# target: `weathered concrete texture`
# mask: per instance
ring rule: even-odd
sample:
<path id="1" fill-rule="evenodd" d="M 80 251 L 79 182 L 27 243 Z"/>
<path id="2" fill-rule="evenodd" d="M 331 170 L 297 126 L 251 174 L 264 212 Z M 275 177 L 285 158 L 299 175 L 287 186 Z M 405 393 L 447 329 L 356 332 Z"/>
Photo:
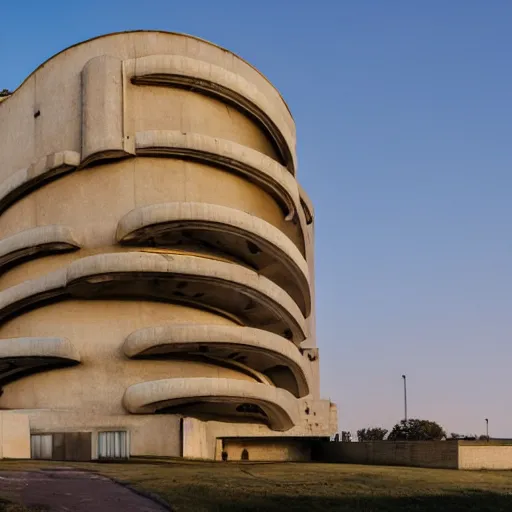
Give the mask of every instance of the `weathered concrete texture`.
<path id="1" fill-rule="evenodd" d="M 192 157 L 196 160 L 215 165 L 222 165 L 255 181 L 275 198 L 285 210 L 286 215 L 285 220 L 292 220 L 301 205 L 297 183 L 287 170 L 274 159 L 259 151 L 232 141 L 199 133 L 165 130 L 152 130 L 136 132 L 135 144 L 137 154 L 144 156 L 156 155 L 184 157 Z"/>
<path id="2" fill-rule="evenodd" d="M 121 60 L 107 55 L 103 55 L 92 59 L 85 65 L 82 74 L 82 146 L 81 157 L 84 162 L 90 162 L 94 157 L 117 156 L 124 156 L 123 83 L 123 64 Z"/>
<path id="3" fill-rule="evenodd" d="M 4 386 L 8 383 L 38 372 L 73 366 L 80 362 L 80 356 L 76 350 L 67 339 L 55 338 L 22 338 L 0 339 L 0 386 Z"/>
<path id="4" fill-rule="evenodd" d="M 287 122 L 289 117 L 281 108 L 274 110 L 272 104 L 258 88 L 255 84 L 251 84 L 242 77 L 220 66 L 188 57 L 171 55 L 166 54 L 141 57 L 125 61 L 125 68 L 127 76 L 135 84 L 176 86 L 174 87 L 193 86 L 195 90 L 202 91 L 236 107 L 249 117 L 256 119 L 259 124 L 264 127 L 273 142 L 278 149 L 282 158 L 293 174 L 295 167 L 295 134 Z"/>
<path id="5" fill-rule="evenodd" d="M 315 444 L 313 456 L 315 460 L 327 462 L 337 462 L 353 464 L 388 465 L 408 466 L 451 469 L 471 469 L 508 470 L 512 469 L 512 446 L 495 443 L 455 441 L 403 441 L 399 442 L 385 441 L 376 441 L 372 442 L 322 442 Z"/>
<path id="6" fill-rule="evenodd" d="M 194 237 L 207 243 L 214 241 L 224 246 L 226 251 L 235 257 L 240 256 L 245 257 L 248 263 L 257 268 L 261 274 L 277 284 L 290 294 L 305 316 L 309 316 L 311 309 L 311 299 L 309 289 L 309 272 L 306 261 L 296 246 L 280 230 L 263 220 L 235 209 L 205 203 L 177 202 L 153 205 L 133 210 L 120 220 L 117 230 L 117 238 L 119 242 L 144 245 L 153 239 L 165 245 L 178 238 L 179 234 L 173 237 L 174 231 L 181 231 L 183 224 L 187 223 L 187 231 L 192 231 Z M 252 248 L 252 257 L 247 254 L 248 245 Z"/>
<path id="7" fill-rule="evenodd" d="M 2 411 L 0 414 L 0 459 L 4 458 L 21 459 L 26 459 L 30 458 L 30 432 L 29 419 L 26 414 L 13 412 Z"/>
<path id="8" fill-rule="evenodd" d="M 45 155 L 30 163 L 28 167 L 20 169 L 12 173 L 0 183 L 0 213 L 2 213 L 10 206 L 26 194 L 50 180 L 77 168 L 80 163 L 80 154 L 76 152 L 63 150 L 62 151 Z"/>
<path id="9" fill-rule="evenodd" d="M 457 469 L 458 465 L 458 448 L 456 442 L 434 441 L 425 442 L 421 441 L 396 442 L 388 441 L 377 441 L 373 442 L 329 442 L 319 443 L 315 448 L 315 459 L 327 462 L 340 462 L 354 464 L 390 465 L 426 467 L 436 468 Z"/>
<path id="10" fill-rule="evenodd" d="M 53 226 L 49 225 L 35 228 L 23 231 L 15 235 L 0 240 L 0 272 L 2 272 L 8 267 L 14 265 L 17 261 L 29 258 L 36 258 L 43 255 L 79 249 L 80 245 L 69 228 L 62 226 Z"/>
<path id="11" fill-rule="evenodd" d="M 258 383 L 246 382 L 236 379 L 214 378 L 187 378 L 185 379 L 165 379 L 135 384 L 127 389 L 123 399 L 124 405 L 129 412 L 137 414 L 154 413 L 160 409 L 171 408 L 176 404 L 180 406 L 191 404 L 194 408 L 198 402 L 215 404 L 212 410 L 199 411 L 195 414 L 207 414 L 219 415 L 221 403 L 225 408 L 225 415 L 235 417 L 245 415 L 253 421 L 263 421 L 273 430 L 286 431 L 299 422 L 298 403 L 288 391 L 264 384 Z M 235 406 L 241 403 L 248 406 L 239 411 L 240 407 Z M 230 404 L 236 405 L 230 410 Z"/>
<path id="12" fill-rule="evenodd" d="M 458 465 L 459 469 L 476 470 L 484 469 L 491 470 L 512 470 L 512 445 L 504 445 L 489 443 L 485 443 L 458 442 Z"/>
<path id="13" fill-rule="evenodd" d="M 107 35 L 69 48 L 40 66 L 0 107 L 0 350 L 2 360 L 0 408 L 26 411 L 33 434 L 84 433 L 93 459 L 118 429 L 133 455 L 217 457 L 219 437 L 268 437 L 269 448 L 285 436 L 326 437 L 337 430 L 336 407 L 320 398 L 319 357 L 315 334 L 314 277 L 314 206 L 296 180 L 295 127 L 290 112 L 276 89 L 256 69 L 226 50 L 193 37 L 161 32 L 135 32 Z M 286 457 L 304 457 L 291 450 Z M 271 448 L 278 458 L 286 452 Z"/>
<path id="14" fill-rule="evenodd" d="M 138 358 L 158 355 L 172 357 L 181 353 L 206 355 L 211 358 L 225 359 L 227 354 L 235 352 L 243 356 L 245 367 L 254 370 L 253 375 L 261 382 L 269 382 L 264 372 L 279 365 L 284 376 L 289 371 L 293 376 L 294 382 L 288 387 L 282 378 L 280 385 L 298 397 L 308 396 L 309 390 L 307 374 L 310 370 L 305 363 L 299 349 L 280 336 L 258 329 L 237 326 L 197 324 L 175 324 L 137 330 L 128 336 L 123 346 L 124 353 L 129 357 Z"/>
<path id="15" fill-rule="evenodd" d="M 239 461 L 243 460 L 254 461 L 311 461 L 311 441 L 298 439 L 275 438 L 229 439 L 221 439 L 221 444 L 227 456 L 227 461 Z M 221 461 L 221 453 L 217 453 L 217 459 Z"/>

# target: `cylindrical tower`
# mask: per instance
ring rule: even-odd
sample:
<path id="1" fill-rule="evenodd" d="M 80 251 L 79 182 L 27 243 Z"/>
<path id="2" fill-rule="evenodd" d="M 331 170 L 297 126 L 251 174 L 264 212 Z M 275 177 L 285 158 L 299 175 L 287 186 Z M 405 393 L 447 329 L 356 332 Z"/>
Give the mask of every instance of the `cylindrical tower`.
<path id="1" fill-rule="evenodd" d="M 318 354 L 314 333 L 313 266 L 313 214 L 310 202 L 296 181 L 295 128 L 290 112 L 276 89 L 256 70 L 234 54 L 195 37 L 163 32 L 131 32 L 103 36 L 69 48 L 43 64 L 9 97 L 0 103 L 0 322 L 0 407 L 29 415 L 34 456 L 64 458 L 140 455 L 218 457 L 223 439 L 265 437 L 275 443 L 283 437 L 327 436 L 336 429 L 334 405 L 319 399 Z"/>

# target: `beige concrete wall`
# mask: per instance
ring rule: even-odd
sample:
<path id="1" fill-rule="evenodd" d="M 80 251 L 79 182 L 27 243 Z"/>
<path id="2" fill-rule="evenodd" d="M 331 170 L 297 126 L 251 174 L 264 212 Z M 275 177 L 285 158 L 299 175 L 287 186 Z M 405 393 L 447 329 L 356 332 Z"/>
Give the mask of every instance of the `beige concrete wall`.
<path id="1" fill-rule="evenodd" d="M 482 469 L 493 470 L 508 470 L 512 469 L 512 445 L 496 445 L 490 444 L 486 445 L 478 444 L 467 444 L 459 443 L 459 469 L 476 470 Z"/>
<path id="2" fill-rule="evenodd" d="M 0 458 L 9 459 L 29 459 L 31 455 L 30 438 L 30 431 L 29 418 L 27 414 L 2 411 L 0 414 Z"/>
<path id="3" fill-rule="evenodd" d="M 228 461 L 238 461 L 242 460 L 242 452 L 247 449 L 249 461 L 294 461 L 298 462 L 311 460 L 311 445 L 309 441 L 297 439 L 272 439 L 224 439 L 224 450 L 228 455 Z M 220 460 L 218 454 L 216 459 Z"/>
<path id="4" fill-rule="evenodd" d="M 11 286 L 27 279 L 31 279 L 65 265 L 68 261 L 94 253 L 95 249 L 101 252 L 112 252 L 116 243 L 115 236 L 118 222 L 134 208 L 167 202 L 200 202 L 225 206 L 257 216 L 278 228 L 301 248 L 303 243 L 299 227 L 290 222 L 285 221 L 283 213 L 275 201 L 265 192 L 252 183 L 226 171 L 176 159 L 137 158 L 73 173 L 51 183 L 20 200 L 0 216 L 0 233 L 2 239 L 31 228 L 48 225 L 64 225 L 73 230 L 84 249 L 77 253 L 31 261 L 9 272 L 0 279 L 0 288 Z M 112 190 L 116 191 L 116 199 L 112 198 Z"/>
<path id="5" fill-rule="evenodd" d="M 86 63 L 94 57 L 105 55 L 114 56 L 123 60 L 169 54 L 194 58 L 218 66 L 241 77 L 258 88 L 294 135 L 294 124 L 288 109 L 275 88 L 254 68 L 230 52 L 205 41 L 179 34 L 149 32 L 143 33 L 132 32 L 104 36 L 70 48 L 52 58 L 25 80 L 24 85 L 0 105 L 0 133 L 5 134 L 0 140 L 0 153 L 6 158 L 0 170 L 0 180 L 14 170 L 28 166 L 32 162 L 63 147 L 69 150 L 81 151 L 81 119 L 77 112 L 81 104 L 81 73 Z M 40 109 L 41 115 L 34 119 L 35 110 Z"/>
<path id="6" fill-rule="evenodd" d="M 249 119 L 236 109 L 218 100 L 194 92 L 182 90 L 148 86 L 144 87 L 130 86 L 127 91 L 127 103 L 132 106 L 131 110 L 132 118 L 127 121 L 133 123 L 134 131 L 139 132 L 150 130 L 178 130 L 184 133 L 199 133 L 228 140 L 256 150 L 277 160 L 277 155 L 267 136 Z M 201 112 L 201 116 L 197 116 L 197 112 Z"/>
<path id="7" fill-rule="evenodd" d="M 181 453 L 180 418 L 174 415 L 141 415 L 111 414 L 85 414 L 78 410 L 39 409 L 27 411 L 26 415 L 30 418 L 30 432 L 35 433 L 92 432 L 91 459 L 97 459 L 97 441 L 99 432 L 110 431 L 127 431 L 129 435 L 130 451 L 131 456 L 154 456 L 179 457 Z M 30 458 L 30 446 L 28 458 Z"/>
<path id="8" fill-rule="evenodd" d="M 389 465 L 409 466 L 454 469 L 458 469 L 458 447 L 456 442 L 438 441 L 409 441 L 405 442 L 378 441 L 374 442 L 355 442 L 351 443 L 335 442 L 327 442 L 319 444 L 315 449 L 315 458 L 325 462 L 338 462 L 354 464 Z"/>
<path id="9" fill-rule="evenodd" d="M 209 435 L 207 423 L 193 418 L 184 418 L 182 434 L 183 438 L 183 457 L 189 459 L 196 459 L 211 460 L 215 458 L 215 440 Z"/>

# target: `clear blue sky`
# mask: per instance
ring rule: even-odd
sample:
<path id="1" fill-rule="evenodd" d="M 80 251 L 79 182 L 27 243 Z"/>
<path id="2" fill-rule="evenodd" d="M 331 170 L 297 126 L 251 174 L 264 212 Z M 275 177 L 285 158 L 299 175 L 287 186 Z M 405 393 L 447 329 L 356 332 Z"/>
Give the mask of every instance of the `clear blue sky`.
<path id="1" fill-rule="evenodd" d="M 132 29 L 159 29 L 194 34 L 231 49 L 254 64 L 277 85 L 292 109 L 298 128 L 299 179 L 316 205 L 318 341 L 321 348 L 322 392 L 338 404 L 341 429 L 353 431 L 368 424 L 391 426 L 403 415 L 401 374 L 408 373 L 410 416 L 438 420 L 449 432 L 484 433 L 486 416 L 490 419 L 491 434 L 512 437 L 512 227 L 512 65 L 512 3 L 508 0 L 407 0 L 227 1 L 119 0 L 76 2 L 48 0 L 44 2 L 7 1 L 0 12 L 0 88 L 15 88 L 39 63 L 69 45 L 102 33 Z"/>

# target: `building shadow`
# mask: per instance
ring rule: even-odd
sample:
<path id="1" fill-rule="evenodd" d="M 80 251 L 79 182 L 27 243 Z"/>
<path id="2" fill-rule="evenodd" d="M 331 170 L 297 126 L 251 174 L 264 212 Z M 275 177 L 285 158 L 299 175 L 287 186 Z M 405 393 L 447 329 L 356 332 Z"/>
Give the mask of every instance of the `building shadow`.
<path id="1" fill-rule="evenodd" d="M 216 497 L 211 501 L 207 510 L 227 512 L 256 511 L 295 511 L 386 512 L 404 511 L 419 512 L 488 512 L 512 512 L 512 495 L 507 495 L 490 492 L 471 491 L 466 493 L 434 496 L 394 497 L 343 497 L 335 498 L 331 497 L 278 495 L 276 494 L 259 497 L 249 496 L 239 499 Z"/>

